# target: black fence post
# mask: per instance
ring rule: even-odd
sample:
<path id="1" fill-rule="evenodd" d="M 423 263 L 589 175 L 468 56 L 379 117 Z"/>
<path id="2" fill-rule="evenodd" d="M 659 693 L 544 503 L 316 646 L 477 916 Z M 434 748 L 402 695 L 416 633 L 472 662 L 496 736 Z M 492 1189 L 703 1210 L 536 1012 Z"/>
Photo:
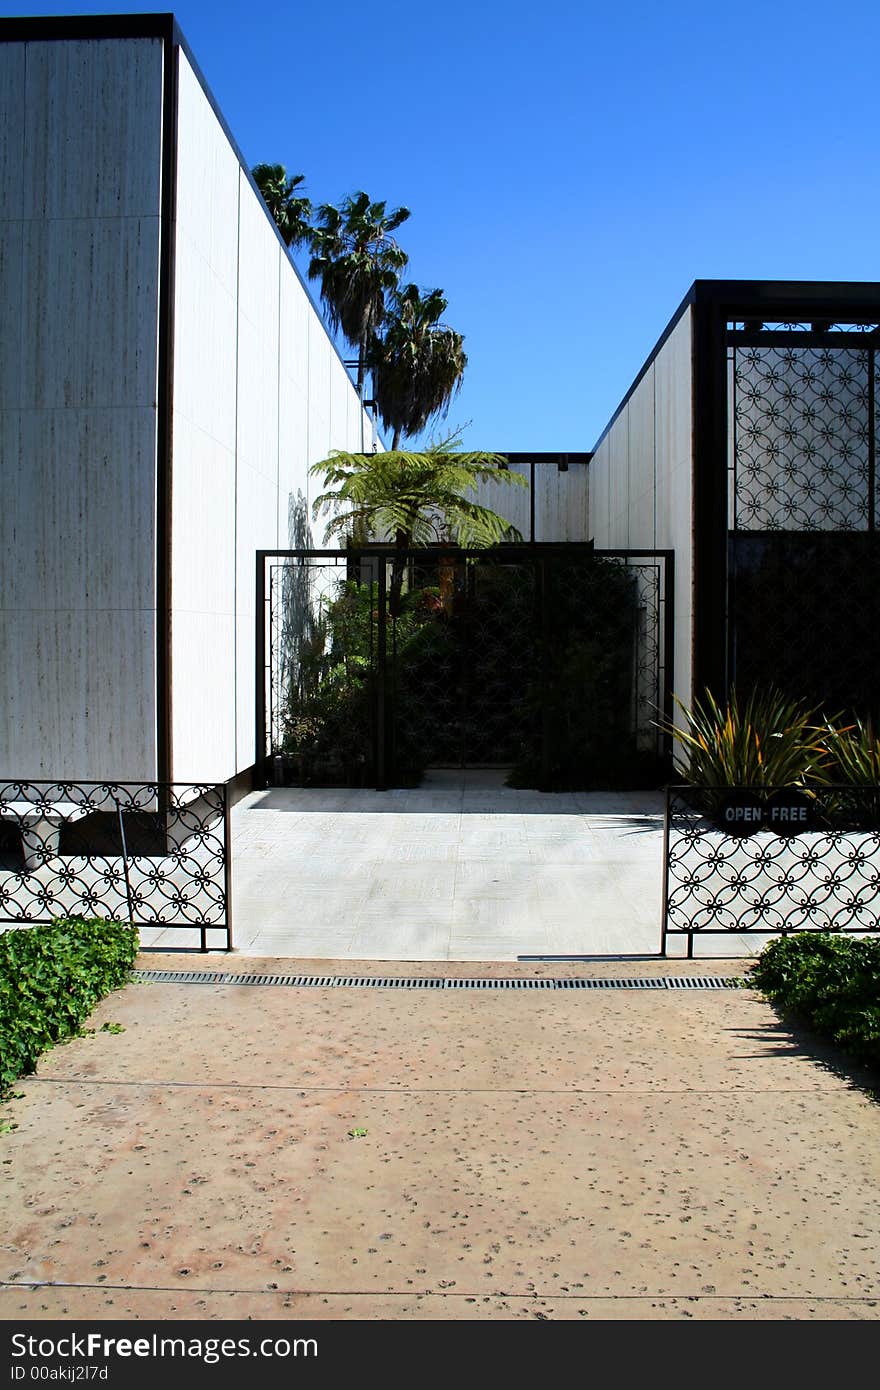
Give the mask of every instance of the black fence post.
<path id="1" fill-rule="evenodd" d="M 664 828 L 663 847 L 661 928 L 660 955 L 665 958 L 667 954 L 668 885 L 669 881 L 669 833 L 671 802 L 670 786 L 666 785 L 665 792 Z"/>
<path id="2" fill-rule="evenodd" d="M 224 841 L 224 872 L 225 918 L 227 943 L 226 947 L 227 951 L 233 950 L 233 944 L 232 925 L 233 921 L 232 904 L 232 851 L 231 810 L 228 784 L 224 784 L 222 788 L 223 806 Z"/>
<path id="3" fill-rule="evenodd" d="M 377 662 L 376 679 L 376 741 L 375 758 L 377 790 L 386 790 L 388 783 L 387 754 L 387 592 L 387 575 L 386 558 L 384 554 L 378 557 Z"/>
<path id="4" fill-rule="evenodd" d="M 266 767 L 267 757 L 266 700 L 266 675 L 265 668 L 266 646 L 265 576 L 266 570 L 266 552 L 258 551 L 256 557 L 256 575 L 255 600 L 256 623 L 255 646 L 255 759 L 254 782 L 256 787 L 267 786 Z"/>
<path id="5" fill-rule="evenodd" d="M 121 803 L 117 794 L 112 791 L 110 794 L 116 806 L 120 837 L 122 858 L 130 925 L 134 926 L 134 919 L 127 847 Z"/>
<path id="6" fill-rule="evenodd" d="M 537 568 L 538 594 L 540 621 L 540 652 L 541 674 L 540 678 L 541 698 L 541 790 L 546 791 L 550 789 L 551 780 L 550 769 L 550 735 L 549 690 L 549 653 L 548 620 L 549 604 L 547 588 L 546 559 L 541 555 Z"/>

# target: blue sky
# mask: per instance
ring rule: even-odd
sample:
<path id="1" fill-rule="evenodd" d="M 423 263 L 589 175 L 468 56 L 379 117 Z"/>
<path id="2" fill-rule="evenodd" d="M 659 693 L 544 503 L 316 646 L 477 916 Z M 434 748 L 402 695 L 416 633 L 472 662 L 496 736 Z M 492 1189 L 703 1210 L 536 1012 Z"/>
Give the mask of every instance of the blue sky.
<path id="1" fill-rule="evenodd" d="M 861 0 L 835 6 L 810 0 L 738 0 L 735 5 L 679 0 L 666 3 L 463 0 L 420 3 L 272 5 L 181 0 L 174 11 L 245 157 L 305 173 L 313 201 L 335 201 L 358 188 L 413 210 L 399 237 L 410 256 L 409 278 L 448 294 L 447 321 L 463 333 L 470 366 L 447 423 L 464 426 L 468 446 L 513 450 L 590 450 L 693 278 L 880 279 L 877 83 L 880 6 Z M 3 2 L 3 14 L 139 11 L 145 6 L 47 4 L 26 9 Z"/>

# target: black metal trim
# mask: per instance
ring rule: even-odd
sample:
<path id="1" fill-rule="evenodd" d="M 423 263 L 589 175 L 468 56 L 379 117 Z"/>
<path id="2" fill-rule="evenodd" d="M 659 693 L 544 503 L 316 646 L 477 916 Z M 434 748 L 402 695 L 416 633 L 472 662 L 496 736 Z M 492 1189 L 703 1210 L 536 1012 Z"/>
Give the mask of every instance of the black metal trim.
<path id="1" fill-rule="evenodd" d="M 509 464 L 514 464 L 532 463 L 544 465 L 554 464 L 559 465 L 588 465 L 593 457 L 592 451 L 570 452 L 513 452 L 505 450 L 492 450 L 505 458 Z"/>
<path id="2" fill-rule="evenodd" d="M 698 298 L 694 309 L 693 350 L 692 542 L 693 546 L 692 679 L 691 701 L 707 688 L 722 698 L 727 686 L 726 633 L 727 587 L 727 490 L 726 405 L 727 367 L 724 323 L 714 306 Z"/>
<path id="3" fill-rule="evenodd" d="M 848 332 L 823 333 L 775 330 L 758 332 L 727 329 L 726 335 L 728 344 L 735 347 L 764 347 L 791 346 L 800 348 L 818 346 L 831 348 L 846 347 L 869 349 L 880 340 L 880 333 Z"/>
<path id="4" fill-rule="evenodd" d="M 664 663 L 663 710 L 665 723 L 668 729 L 673 722 L 674 706 L 675 592 L 675 550 L 654 552 L 663 558 L 663 581 L 664 587 L 660 595 L 664 636 L 663 659 Z M 667 733 L 665 740 L 665 749 L 670 761 L 672 754 L 672 735 Z"/>
<path id="5" fill-rule="evenodd" d="M 157 386 L 156 525 L 156 751 L 157 781 L 171 781 L 173 755 L 171 720 L 172 698 L 172 554 L 172 494 L 175 238 L 177 159 L 177 57 L 172 24 L 163 35 L 163 95 L 161 173 Z"/>
<path id="6" fill-rule="evenodd" d="M 389 692 L 386 680 L 387 656 L 387 563 L 380 555 L 377 567 L 377 578 L 378 582 L 376 638 L 377 642 L 376 681 L 376 730 L 375 737 L 377 790 L 387 790 L 390 779 L 390 765 L 392 751 L 389 747 L 388 731 L 388 706 Z"/>
<path id="7" fill-rule="evenodd" d="M 225 784 L 231 810 L 237 803 L 256 789 L 255 779 L 256 767 L 253 765 L 241 770 L 228 779 Z"/>
<path id="8" fill-rule="evenodd" d="M 80 40 L 126 38 L 157 38 L 172 41 L 176 24 L 175 17 L 170 11 L 156 13 L 25 17 L 12 17 L 0 19 L 0 42 L 46 42 L 56 40 Z"/>
<path id="9" fill-rule="evenodd" d="M 877 430 L 876 407 L 876 386 L 877 352 L 872 346 L 868 352 L 868 492 L 867 500 L 868 518 L 868 531 L 872 533 L 876 531 L 876 442 Z"/>
<path id="10" fill-rule="evenodd" d="M 254 785 L 260 787 L 268 786 L 267 769 L 268 765 L 266 727 L 266 626 L 267 622 L 266 603 L 266 561 L 273 553 L 265 551 L 256 551 L 255 609 L 256 617 L 255 650 L 255 740 Z"/>
<path id="11" fill-rule="evenodd" d="M 660 548 L 596 548 L 592 541 L 571 542 L 502 543 L 494 547 L 464 548 L 445 543 L 399 550 L 390 544 L 368 546 L 346 549 L 273 549 L 256 551 L 257 565 L 264 564 L 267 559 L 287 559 L 306 558 L 313 559 L 346 557 L 354 561 L 380 556 L 390 559 L 401 555 L 411 559 L 449 555 L 462 558 L 493 556 L 506 563 L 513 559 L 530 559 L 537 553 L 565 555 L 583 553 L 598 557 L 639 558 L 670 557 L 674 555 L 673 551 Z"/>

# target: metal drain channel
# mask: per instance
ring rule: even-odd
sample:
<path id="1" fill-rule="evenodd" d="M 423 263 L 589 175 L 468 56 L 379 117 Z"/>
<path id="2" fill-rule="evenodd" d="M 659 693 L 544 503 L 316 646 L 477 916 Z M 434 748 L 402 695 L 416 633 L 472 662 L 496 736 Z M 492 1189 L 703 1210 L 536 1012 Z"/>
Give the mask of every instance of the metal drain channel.
<path id="1" fill-rule="evenodd" d="M 215 984 L 250 986 L 286 986 L 306 988 L 441 989 L 474 990 L 574 990 L 597 989 L 638 990 L 732 989 L 740 986 L 743 977 L 681 977 L 675 976 L 652 978 L 566 978 L 550 977 L 526 979 L 510 978 L 459 978 L 245 974 L 199 971 L 134 970 L 133 977 L 139 981 L 160 983 Z"/>

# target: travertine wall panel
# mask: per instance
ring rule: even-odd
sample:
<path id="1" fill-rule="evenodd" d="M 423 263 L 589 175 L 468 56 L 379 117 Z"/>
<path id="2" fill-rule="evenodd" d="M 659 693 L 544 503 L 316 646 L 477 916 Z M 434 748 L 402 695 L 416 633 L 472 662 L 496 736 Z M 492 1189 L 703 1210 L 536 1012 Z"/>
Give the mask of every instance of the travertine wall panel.
<path id="1" fill-rule="evenodd" d="M 171 528 L 171 732 L 173 776 L 180 780 L 218 780 L 231 775 L 235 764 L 235 647 L 234 643 L 238 340 L 239 163 L 184 53 L 179 55 L 173 364 Z"/>
<path id="2" fill-rule="evenodd" d="M 671 549 L 675 551 L 674 691 L 686 704 L 692 700 L 692 568 L 693 564 L 692 513 L 693 444 L 692 311 L 687 309 L 648 367 L 626 404 L 598 445 L 590 464 L 590 517 L 596 548 Z"/>
<path id="3" fill-rule="evenodd" d="M 154 568 L 159 225 L 162 87 L 162 45 L 156 40 L 105 40 L 0 45 L 0 453 L 6 502 L 0 512 L 0 656 L 3 721 L 0 774 L 61 777 L 156 776 L 156 744 Z"/>
<path id="4" fill-rule="evenodd" d="M 0 44 L 0 104 L 4 117 L 0 124 L 0 222 L 23 219 L 24 214 L 24 159 L 25 145 L 21 116 L 25 106 L 25 44 L 21 43 Z"/>
<path id="5" fill-rule="evenodd" d="M 179 55 L 175 222 L 171 229 L 170 468 L 166 516 L 155 516 L 160 484 L 158 449 L 160 232 L 164 55 L 160 39 L 0 44 L 0 443 L 7 503 L 0 511 L 0 775 L 154 778 L 158 765 L 157 623 L 156 608 L 166 527 L 171 529 L 170 614 L 170 698 L 173 778 L 225 779 L 253 762 L 255 550 L 309 539 L 290 530 L 290 517 L 303 517 L 308 466 L 336 445 L 359 450 L 373 433 L 337 354 L 185 53 Z"/>
<path id="6" fill-rule="evenodd" d="M 20 221 L 0 221 L 0 305 L 2 309 L 2 349 L 0 353 L 0 411 L 18 411 L 21 405 L 22 391 L 22 336 L 24 309 L 22 282 L 22 251 L 24 242 L 25 224 Z"/>
<path id="7" fill-rule="evenodd" d="M 27 311 L 22 317 L 20 350 L 22 359 L 21 408 L 75 408 L 86 406 L 156 405 L 159 218 L 146 218 L 35 220 L 23 223 L 22 292 Z"/>
<path id="8" fill-rule="evenodd" d="M 40 611 L 1 611 L 0 616 L 0 742 L 3 752 L 2 777 L 67 778 L 73 780 L 146 778 L 155 758 L 155 724 L 154 613 L 54 608 Z"/>
<path id="9" fill-rule="evenodd" d="M 571 464 L 566 471 L 560 471 L 554 463 L 536 466 L 535 540 L 542 542 L 582 542 L 590 539 L 589 512 L 589 466 L 584 464 Z"/>
<path id="10" fill-rule="evenodd" d="M 111 414 L 95 409 L 4 412 L 5 422 L 0 428 L 4 480 L 15 477 L 15 485 L 5 485 L 0 518 L 0 593 L 5 608 L 43 610 L 65 609 L 136 611 L 150 608 L 153 577 L 154 498 L 151 475 L 131 466 L 131 460 L 145 457 L 154 445 L 155 423 L 153 410 L 120 409 Z"/>
<path id="11" fill-rule="evenodd" d="M 159 39 L 97 40 L 30 43 L 26 46 L 25 105 L 30 117 L 23 173 L 24 217 L 38 220 L 156 216 L 160 187 L 159 135 L 162 115 L 162 45 Z"/>

